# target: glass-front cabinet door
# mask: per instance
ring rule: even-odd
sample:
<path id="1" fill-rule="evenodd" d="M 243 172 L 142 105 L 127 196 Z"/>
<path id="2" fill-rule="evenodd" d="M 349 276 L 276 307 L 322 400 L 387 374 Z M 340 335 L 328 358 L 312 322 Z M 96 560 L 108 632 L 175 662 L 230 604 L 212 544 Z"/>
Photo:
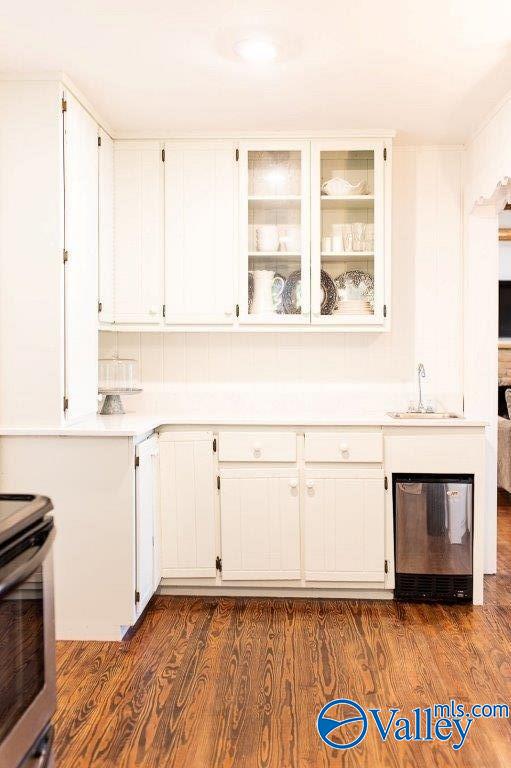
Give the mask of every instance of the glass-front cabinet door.
<path id="1" fill-rule="evenodd" d="M 242 142 L 239 149 L 240 217 L 240 272 L 239 277 L 240 299 L 240 322 L 258 324 L 291 324 L 310 323 L 310 236 L 309 213 L 309 142 L 277 141 Z"/>
<path id="2" fill-rule="evenodd" d="M 385 239 L 384 228 L 384 167 L 386 151 L 383 141 L 359 139 L 314 140 L 311 149 L 311 316 L 313 324 L 332 325 L 368 325 L 383 324 L 384 316 Z"/>

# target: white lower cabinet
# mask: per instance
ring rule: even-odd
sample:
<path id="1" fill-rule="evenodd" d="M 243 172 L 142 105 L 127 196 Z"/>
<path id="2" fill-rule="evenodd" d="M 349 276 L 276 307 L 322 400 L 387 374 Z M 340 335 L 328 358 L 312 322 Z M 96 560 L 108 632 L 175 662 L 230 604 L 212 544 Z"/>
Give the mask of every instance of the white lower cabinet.
<path id="1" fill-rule="evenodd" d="M 306 471 L 304 512 L 305 516 L 304 543 L 305 557 L 305 578 L 310 581 L 369 582 L 383 582 L 385 566 L 384 541 L 384 479 L 380 470 L 310 470 Z"/>
<path id="2" fill-rule="evenodd" d="M 162 547 L 161 552 L 162 577 L 170 578 L 207 578 L 216 576 L 215 517 L 216 480 L 214 468 L 213 437 L 212 432 L 169 432 L 160 434 L 160 450 L 161 482 L 160 486 Z"/>
<path id="3" fill-rule="evenodd" d="M 157 493 L 158 481 L 158 437 L 154 435 L 139 443 L 136 447 L 136 471 L 135 476 L 136 500 L 136 614 L 140 615 L 158 586 L 160 579 L 158 548 L 159 537 L 158 526 L 158 497 Z"/>
<path id="4" fill-rule="evenodd" d="M 300 578 L 300 542 L 299 483 L 297 469 L 226 469 L 221 472 L 220 490 L 222 559 L 222 580 L 292 580 Z"/>

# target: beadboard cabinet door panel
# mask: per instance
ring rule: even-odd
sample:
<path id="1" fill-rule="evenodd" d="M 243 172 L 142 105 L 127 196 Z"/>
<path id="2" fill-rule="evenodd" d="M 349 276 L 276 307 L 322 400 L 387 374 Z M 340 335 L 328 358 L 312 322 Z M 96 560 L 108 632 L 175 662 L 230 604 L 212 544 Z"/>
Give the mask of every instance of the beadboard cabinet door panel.
<path id="1" fill-rule="evenodd" d="M 287 470 L 224 470 L 221 474 L 221 528 L 222 550 L 222 580 L 292 580 L 300 578 L 300 534 L 298 474 Z"/>
<path id="2" fill-rule="evenodd" d="M 136 446 L 136 455 L 138 459 L 135 482 L 136 486 L 136 609 L 137 616 L 141 614 L 155 590 L 156 580 L 160 583 L 155 570 L 159 565 L 155 560 L 155 544 L 157 536 L 157 500 L 155 492 L 157 484 L 157 476 L 158 438 L 154 434 Z"/>
<path id="3" fill-rule="evenodd" d="M 114 283 L 115 323 L 161 324 L 163 313 L 163 207 L 164 203 L 162 154 L 159 142 L 144 141 L 136 142 L 119 141 L 114 143 Z"/>
<path id="4" fill-rule="evenodd" d="M 98 299 L 98 313 L 100 322 L 111 323 L 114 318 L 114 214 L 113 206 L 114 160 L 114 142 L 101 127 L 98 131 L 99 144 L 98 149 L 99 179 L 98 183 L 99 197 L 98 216 L 99 214 L 98 236 L 99 266 Z"/>
<path id="5" fill-rule="evenodd" d="M 231 324 L 235 316 L 234 283 L 237 179 L 234 143 L 229 141 L 189 142 L 166 142 L 165 151 L 165 322 L 169 324 Z"/>
<path id="6" fill-rule="evenodd" d="M 384 582 L 384 545 L 385 541 L 384 522 L 384 491 L 383 478 L 334 477 L 331 473 L 322 477 L 307 472 L 305 494 L 305 578 L 310 581 L 331 581 Z"/>
<path id="7" fill-rule="evenodd" d="M 212 443 L 213 433 L 204 433 L 203 437 L 177 433 L 160 436 L 160 480 L 162 547 L 161 556 L 162 576 L 167 578 L 212 577 L 216 576 L 215 557 L 215 498 L 216 492 Z"/>
<path id="8" fill-rule="evenodd" d="M 69 92 L 66 96 L 67 108 L 64 115 L 65 228 L 64 246 L 65 250 L 64 281 L 65 300 L 64 305 L 65 337 L 65 393 L 67 401 L 66 417 L 71 420 L 96 412 L 97 406 L 98 335 L 97 328 L 98 242 L 98 177 L 97 124 Z"/>

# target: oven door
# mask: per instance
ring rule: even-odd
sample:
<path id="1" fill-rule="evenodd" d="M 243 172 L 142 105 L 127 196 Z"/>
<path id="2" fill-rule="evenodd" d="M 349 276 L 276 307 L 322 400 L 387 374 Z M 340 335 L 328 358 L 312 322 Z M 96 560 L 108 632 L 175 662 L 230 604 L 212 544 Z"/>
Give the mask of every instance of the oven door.
<path id="1" fill-rule="evenodd" d="M 53 518 L 47 518 L 0 547 L 0 767 L 17 768 L 30 751 L 47 726 L 54 712 L 56 700 L 55 671 L 55 644 L 52 561 L 51 549 L 55 533 Z"/>

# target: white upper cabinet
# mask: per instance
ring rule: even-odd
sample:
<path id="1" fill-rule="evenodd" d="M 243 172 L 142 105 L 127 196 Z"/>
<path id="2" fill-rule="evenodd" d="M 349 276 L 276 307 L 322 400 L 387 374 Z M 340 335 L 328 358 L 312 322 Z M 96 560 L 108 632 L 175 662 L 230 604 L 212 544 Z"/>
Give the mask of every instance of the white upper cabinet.
<path id="1" fill-rule="evenodd" d="M 113 215 L 114 150 L 114 143 L 108 134 L 100 128 L 98 132 L 98 153 L 99 177 L 98 181 L 99 199 L 98 245 L 99 253 L 98 315 L 100 321 L 110 323 L 114 318 L 114 255 L 113 250 L 114 246 L 113 237 L 114 228 Z"/>
<path id="2" fill-rule="evenodd" d="M 237 172 L 234 143 L 229 141 L 177 141 L 165 143 L 165 323 L 170 324 L 231 324 L 235 316 L 235 264 L 237 192 Z"/>
<path id="3" fill-rule="evenodd" d="M 99 316 L 102 323 L 128 324 L 144 329 L 267 329 L 292 326 L 317 330 L 385 330 L 389 329 L 390 265 L 391 138 L 383 136 L 378 138 L 224 140 L 220 139 L 191 139 L 160 141 L 116 141 L 114 145 L 114 224 L 113 315 L 109 310 L 109 215 L 100 208 L 101 285 L 99 298 L 103 305 Z M 106 138 L 107 152 L 100 154 L 100 196 L 108 201 L 108 142 Z"/>
<path id="4" fill-rule="evenodd" d="M 123 142 L 115 143 L 114 154 L 114 278 L 115 322 L 143 324 L 160 323 L 163 315 L 163 172 L 162 152 L 160 142 L 148 141 Z"/>
<path id="5" fill-rule="evenodd" d="M 96 123 L 73 96 L 67 92 L 64 116 L 64 193 L 65 238 L 64 290 L 65 350 L 64 382 L 67 401 L 66 417 L 72 419 L 97 412 L 97 376 L 98 356 L 97 311 L 98 261 L 98 135 Z"/>
<path id="6" fill-rule="evenodd" d="M 358 325 L 362 326 L 383 324 L 386 313 L 385 286 L 386 238 L 385 193 L 385 165 L 387 161 L 387 149 L 383 140 L 355 139 L 338 140 L 316 140 L 312 142 L 311 157 L 311 301 L 312 323 L 323 325 Z"/>
<path id="7" fill-rule="evenodd" d="M 282 325 L 308 323 L 310 318 L 310 300 L 309 279 L 310 267 L 309 246 L 309 141 L 248 141 L 240 143 L 239 160 L 240 216 L 239 289 L 240 323 Z"/>

